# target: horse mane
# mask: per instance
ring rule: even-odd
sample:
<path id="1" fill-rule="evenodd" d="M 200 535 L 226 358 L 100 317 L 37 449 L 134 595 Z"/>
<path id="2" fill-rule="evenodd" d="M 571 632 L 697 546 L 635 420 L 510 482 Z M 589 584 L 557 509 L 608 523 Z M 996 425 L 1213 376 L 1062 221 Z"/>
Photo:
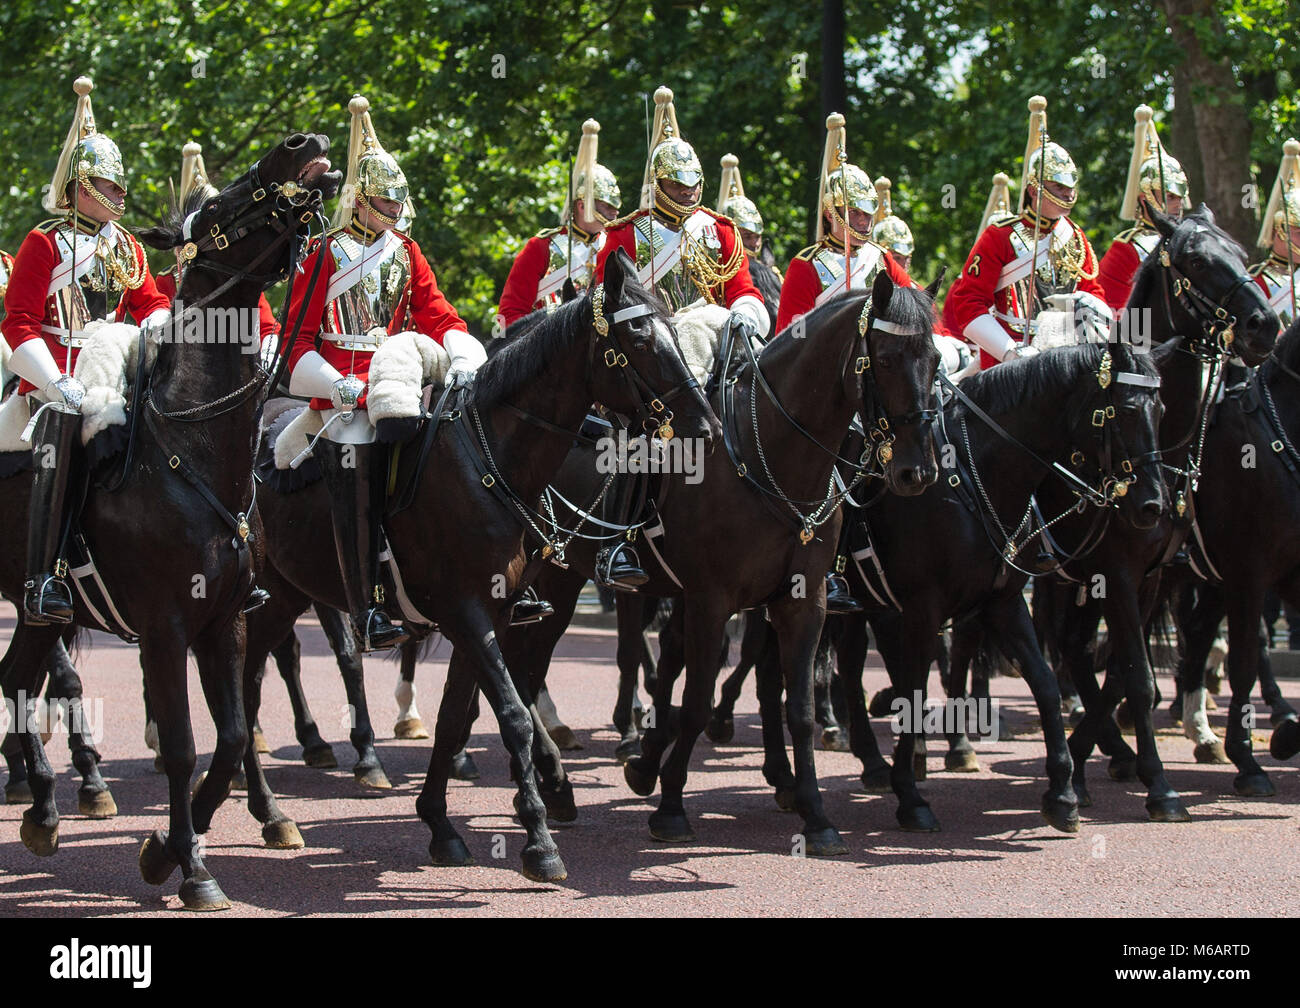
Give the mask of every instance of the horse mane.
<path id="1" fill-rule="evenodd" d="M 892 337 L 903 341 L 903 350 L 910 356 L 921 356 L 932 346 L 933 322 L 933 300 L 923 288 L 895 286 L 886 312 L 879 318 L 899 325 L 915 335 Z M 859 311 L 871 293 L 869 289 L 855 289 L 834 296 L 802 317 L 804 334 L 825 323 L 829 317 L 851 305 Z M 763 352 L 787 346 L 793 341 L 797 325 L 793 323 L 769 342 Z"/>
<path id="2" fill-rule="evenodd" d="M 505 400 L 531 381 L 561 355 L 573 352 L 575 343 L 585 336 L 592 321 L 590 297 L 586 296 L 564 304 L 527 326 L 521 324 L 539 314 L 535 312 L 514 322 L 504 336 L 493 342 L 489 357 L 476 373 L 473 403 L 483 410 Z M 633 274 L 625 277 L 624 289 L 635 301 L 649 303 L 662 317 L 670 314 L 665 302 L 642 285 Z"/>
<path id="3" fill-rule="evenodd" d="M 1273 356 L 1284 366 L 1294 371 L 1300 370 L 1300 315 L 1291 323 L 1279 339 L 1273 351 Z"/>
<path id="4" fill-rule="evenodd" d="M 137 235 L 143 242 L 153 248 L 161 250 L 169 250 L 184 244 L 183 228 L 184 222 L 191 213 L 197 212 L 210 197 L 201 187 L 189 194 L 183 205 L 173 200 L 159 224 L 149 228 L 138 230 Z"/>
<path id="5" fill-rule="evenodd" d="M 1112 344 L 1086 343 L 1081 345 L 1057 347 L 1032 357 L 997 365 L 972 376 L 961 383 L 961 389 L 987 413 L 997 415 L 1010 412 L 1027 399 L 1052 396 L 1063 402 L 1077 385 L 1082 375 L 1097 371 L 1104 353 Z M 1127 369 L 1148 377 L 1157 377 L 1157 371 L 1150 354 L 1129 351 L 1118 354 L 1112 365 L 1112 374 Z"/>

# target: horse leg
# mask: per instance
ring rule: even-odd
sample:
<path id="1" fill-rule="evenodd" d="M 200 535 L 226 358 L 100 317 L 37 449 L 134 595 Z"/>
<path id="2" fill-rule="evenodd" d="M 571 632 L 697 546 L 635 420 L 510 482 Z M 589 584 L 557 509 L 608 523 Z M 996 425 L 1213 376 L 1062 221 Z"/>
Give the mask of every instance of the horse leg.
<path id="1" fill-rule="evenodd" d="M 202 862 L 200 840 L 195 830 L 189 784 L 195 765 L 195 749 L 190 718 L 185 643 L 178 628 L 164 623 L 142 635 L 140 655 L 146 682 L 157 718 L 160 745 L 169 794 L 169 830 L 155 830 L 143 843 L 137 860 L 143 879 L 153 885 L 162 885 L 179 865 L 183 875 L 180 896 L 186 909 L 212 910 L 229 908 L 229 902 Z M 219 730 L 219 748 L 213 763 L 214 772 L 206 777 L 195 796 L 194 806 L 210 815 L 228 790 L 234 767 L 227 764 L 233 742 L 248 745 L 242 716 L 237 718 L 223 706 L 235 703 L 239 693 L 229 682 L 221 683 L 213 668 L 218 660 L 211 642 L 202 651 L 203 684 Z"/>
<path id="2" fill-rule="evenodd" d="M 1184 735 L 1194 742 L 1194 758 L 1198 763 L 1225 764 L 1229 762 L 1222 743 L 1211 728 L 1207 717 L 1206 663 L 1224 613 L 1222 595 L 1213 586 L 1203 585 L 1198 588 L 1194 605 L 1179 606 L 1178 611 L 1183 620 L 1184 649 L 1179 664 L 1179 690 L 1182 694 L 1180 711 Z"/>
<path id="3" fill-rule="evenodd" d="M 30 790 L 31 806 L 23 812 L 20 836 L 25 846 L 37 856 L 52 856 L 58 849 L 58 814 L 55 798 L 55 775 L 44 750 L 37 711 L 43 659 L 60 635 L 59 626 L 32 627 L 20 619 L 15 627 L 9 648 L 0 664 L 0 671 L 5 699 L 14 719 L 8 734 L 22 754 L 25 771 L 24 782 Z M 6 799 L 11 791 L 6 787 Z M 15 789 L 15 799 L 20 797 Z"/>
<path id="4" fill-rule="evenodd" d="M 973 631 L 973 623 L 953 630 L 945 689 L 947 695 L 950 699 L 963 700 L 968 696 L 968 674 L 970 665 L 979 644 L 979 634 Z M 945 754 L 945 769 L 952 772 L 971 773 L 980 771 L 979 761 L 966 731 L 963 727 L 947 735 L 948 750 Z M 992 728 L 997 731 L 996 723 Z"/>
<path id="5" fill-rule="evenodd" d="M 1225 595 L 1228 617 L 1229 648 L 1226 660 L 1232 693 L 1226 728 L 1225 751 L 1239 771 L 1233 783 L 1237 794 L 1252 797 L 1270 797 L 1276 793 L 1274 785 L 1252 755 L 1252 737 L 1257 717 L 1251 698 L 1256 682 L 1258 655 L 1258 638 L 1263 602 L 1261 585 L 1238 585 L 1237 590 Z"/>
<path id="6" fill-rule="evenodd" d="M 337 767 L 337 761 L 330 745 L 322 737 L 308 703 L 301 681 L 301 646 L 299 638 L 291 626 L 290 632 L 271 652 L 281 677 L 285 684 L 293 712 L 295 736 L 302 749 L 302 759 L 306 766 L 321 769 L 332 769 Z M 331 611 L 322 606 L 317 612 Z M 263 677 L 258 675 L 259 689 Z"/>
<path id="7" fill-rule="evenodd" d="M 480 716 L 479 693 L 478 686 L 474 686 L 471 692 L 468 714 L 464 719 L 460 729 L 460 741 L 452 759 L 450 774 L 451 778 L 464 781 L 477 780 L 482 775 L 467 748 L 472 735 L 473 725 Z"/>
<path id="8" fill-rule="evenodd" d="M 33 797 L 29 782 L 20 733 L 27 729 L 28 722 L 15 706 L 13 710 L 14 721 L 9 727 L 0 748 L 4 754 L 8 767 L 8 779 L 5 790 L 5 803 L 15 805 L 30 803 Z M 40 665 L 28 696 L 35 699 L 45 687 L 50 659 L 48 654 Z M 49 737 L 47 723 L 42 715 L 37 721 L 43 725 L 41 742 L 43 747 Z M 50 706 L 44 706 L 46 714 L 50 713 Z"/>
<path id="9" fill-rule="evenodd" d="M 671 725 L 671 699 L 676 680 L 685 668 L 684 631 L 685 601 L 679 598 L 674 603 L 668 623 L 660 633 L 660 654 L 652 703 L 646 713 L 644 734 L 641 740 L 641 754 L 628 759 L 624 764 L 624 780 L 635 794 L 645 797 L 653 792 L 664 753 L 672 740 Z"/>
<path id="10" fill-rule="evenodd" d="M 764 778 L 775 790 L 775 802 L 782 811 L 796 811 L 796 777 L 787 757 L 782 702 L 785 689 L 782 674 L 776 634 L 766 619 L 761 623 L 765 631 L 765 645 L 757 656 L 755 664 L 755 676 L 759 706 L 764 755 L 762 770 Z"/>
<path id="11" fill-rule="evenodd" d="M 838 673 L 845 690 L 849 733 L 850 749 L 862 765 L 861 782 L 864 789 L 871 793 L 886 793 L 890 787 L 890 765 L 881 752 L 871 725 L 862 679 L 869 642 L 867 617 L 862 613 L 839 617 L 840 628 L 836 643 Z"/>
<path id="12" fill-rule="evenodd" d="M 398 715 L 394 728 L 395 738 L 402 740 L 429 739 L 429 734 L 423 723 L 416 704 L 415 674 L 418 658 L 420 643 L 412 640 L 401 646 L 401 661 L 399 677 L 394 693 L 399 709 Z"/>
<path id="13" fill-rule="evenodd" d="M 1293 715 L 1285 718 L 1276 724 L 1270 742 L 1270 754 L 1276 759 L 1282 761 L 1291 760 L 1300 750 L 1300 717 Z M 1294 625 L 1296 603 L 1300 598 L 1300 578 L 1289 578 L 1278 586 L 1279 593 L 1286 607 L 1289 627 Z"/>
<path id="14" fill-rule="evenodd" d="M 316 607 L 322 628 L 335 655 L 344 685 L 348 707 L 349 735 L 358 757 L 353 769 L 354 779 L 364 790 L 389 790 L 392 786 L 383 768 L 375 747 L 375 740 L 365 693 L 363 660 L 340 611 L 321 605 Z"/>
<path id="15" fill-rule="evenodd" d="M 1260 637 L 1258 660 L 1258 675 L 1261 692 L 1264 702 L 1270 707 L 1270 726 L 1275 728 L 1283 722 L 1297 718 L 1297 712 L 1282 695 L 1280 688 L 1272 671 L 1269 652 L 1271 637 L 1266 628 Z"/>
<path id="16" fill-rule="evenodd" d="M 880 620 L 873 624 L 878 650 L 884 660 L 896 697 L 904 701 L 904 723 L 900 732 L 891 771 L 891 784 L 900 804 L 895 814 L 902 829 L 913 832 L 937 832 L 940 828 L 938 821 L 916 786 L 914 758 L 919 731 L 916 727 L 923 718 L 928 671 L 932 660 L 932 642 L 937 632 L 937 622 L 924 618 L 919 608 Z M 913 709 L 918 696 L 922 706 L 921 710 Z M 912 641 L 921 642 L 921 646 L 909 645 Z"/>
<path id="17" fill-rule="evenodd" d="M 467 723 L 472 724 L 470 708 L 477 694 L 472 666 L 458 647 L 451 656 L 434 732 L 434 741 L 424 783 L 416 804 L 418 817 L 429 826 L 432 834 L 429 851 L 433 864 L 440 866 L 464 866 L 472 863 L 471 853 L 447 817 L 447 789 L 456 753 L 463 749 Z"/>
<path id="18" fill-rule="evenodd" d="M 778 644 L 777 651 L 786 688 L 786 719 L 790 733 L 795 766 L 795 808 L 804 820 L 804 849 L 807 856 L 830 857 L 848 853 L 848 849 L 837 830 L 826 816 L 816 773 L 813 738 L 814 729 L 813 662 L 823 632 L 824 578 L 818 588 L 819 595 L 811 599 L 784 598 L 768 607 Z"/>
<path id="19" fill-rule="evenodd" d="M 816 723 L 822 726 L 821 746 L 825 751 L 850 752 L 849 742 L 837 718 L 834 700 L 835 688 L 830 636 L 823 624 L 816 647 L 814 659 L 814 699 Z"/>
<path id="20" fill-rule="evenodd" d="M 45 660 L 50 682 L 46 694 L 51 694 L 67 707 L 69 714 L 68 737 L 72 763 L 83 777 L 78 792 L 78 807 L 80 814 L 92 819 L 107 819 L 117 814 L 117 807 L 110 791 L 99 770 L 101 756 L 94 744 L 95 738 L 88 739 L 91 732 L 102 733 L 102 725 L 92 724 L 84 707 L 83 685 L 67 651 L 64 641 L 60 637 Z"/>
<path id="21" fill-rule="evenodd" d="M 1020 665 L 1022 675 L 1032 694 L 1039 712 L 1047 752 L 1046 761 L 1048 789 L 1042 796 L 1041 812 L 1049 825 L 1062 832 L 1077 833 L 1079 829 L 1078 800 L 1070 784 L 1073 769 L 1067 744 L 1058 681 L 1039 650 L 1032 621 L 1022 595 L 1018 592 L 987 610 L 986 625 L 1002 653 Z M 970 725 L 974 705 L 968 705 L 966 721 Z"/>
<path id="22" fill-rule="evenodd" d="M 731 742 L 734 737 L 734 707 L 742 691 L 744 683 L 749 673 L 756 665 L 765 645 L 768 625 L 763 609 L 754 609 L 744 614 L 744 627 L 742 632 L 739 661 L 733 672 L 725 678 L 719 692 L 719 700 L 712 713 L 705 732 L 714 743 L 724 744 Z"/>
<path id="23" fill-rule="evenodd" d="M 641 753 L 641 744 L 635 708 L 639 707 L 637 693 L 637 678 L 644 661 L 644 651 L 648 644 L 642 625 L 645 611 L 653 611 L 658 601 L 654 599 L 642 599 L 619 592 L 615 607 L 618 613 L 616 662 L 618 670 L 618 692 L 612 720 L 621 737 L 615 751 L 615 759 L 621 764 Z"/>

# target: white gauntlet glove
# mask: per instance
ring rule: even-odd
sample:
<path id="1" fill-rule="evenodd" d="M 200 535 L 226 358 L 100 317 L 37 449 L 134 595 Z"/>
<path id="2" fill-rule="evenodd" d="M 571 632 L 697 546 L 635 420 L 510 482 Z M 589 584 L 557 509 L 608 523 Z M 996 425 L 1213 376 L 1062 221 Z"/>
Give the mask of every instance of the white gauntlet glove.
<path id="1" fill-rule="evenodd" d="M 463 330 L 450 330 L 443 335 L 442 345 L 451 358 L 447 378 L 447 383 L 464 382 L 469 379 L 486 360 L 486 353 L 481 343 L 467 332 Z"/>

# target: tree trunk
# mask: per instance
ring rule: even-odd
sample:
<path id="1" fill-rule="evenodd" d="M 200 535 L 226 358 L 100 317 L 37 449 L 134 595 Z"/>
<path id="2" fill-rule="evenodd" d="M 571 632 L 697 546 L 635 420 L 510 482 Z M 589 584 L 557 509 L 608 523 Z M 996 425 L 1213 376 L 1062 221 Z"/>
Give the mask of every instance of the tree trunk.
<path id="1" fill-rule="evenodd" d="M 1200 149 L 1204 180 L 1200 196 L 1213 210 L 1221 227 L 1249 248 L 1257 232 L 1257 210 L 1245 205 L 1243 188 L 1251 183 L 1250 167 L 1251 121 L 1229 63 L 1218 61 L 1206 54 L 1193 28 L 1196 20 L 1207 19 L 1215 26 L 1221 26 L 1212 0 L 1163 0 L 1170 28 L 1185 57 L 1183 65 L 1193 110 L 1197 145 Z"/>
<path id="2" fill-rule="evenodd" d="M 1173 69 L 1173 85 L 1174 105 L 1169 121 L 1169 150 L 1180 162 L 1187 176 L 1192 200 L 1196 203 L 1206 199 L 1205 177 L 1190 88 L 1186 66 L 1177 64 Z"/>

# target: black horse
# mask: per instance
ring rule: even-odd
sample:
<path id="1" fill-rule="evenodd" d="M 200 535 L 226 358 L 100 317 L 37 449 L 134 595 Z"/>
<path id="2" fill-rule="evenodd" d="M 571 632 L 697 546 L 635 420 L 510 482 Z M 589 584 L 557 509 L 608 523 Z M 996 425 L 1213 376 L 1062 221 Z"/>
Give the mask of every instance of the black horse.
<path id="1" fill-rule="evenodd" d="M 180 894 L 187 909 L 222 909 L 230 904 L 201 860 L 198 840 L 226 792 L 248 741 L 238 682 L 244 661 L 244 621 L 241 611 L 252 583 L 252 552 L 261 548 L 261 534 L 253 504 L 252 466 L 266 373 L 240 343 L 213 338 L 199 342 L 178 338 L 164 340 L 138 399 L 133 462 L 114 493 L 91 486 L 79 521 L 124 620 L 139 636 L 142 660 L 157 718 L 170 799 L 170 828 L 147 838 L 138 858 L 144 880 L 161 885 L 179 865 L 184 876 Z M 342 173 L 329 171 L 327 136 L 294 133 L 219 195 L 182 209 L 166 224 L 142 232 L 142 240 L 158 249 L 173 249 L 192 239 L 197 255 L 186 272 L 181 294 L 188 306 L 255 311 L 262 290 L 291 272 L 305 226 L 318 217 L 321 199 L 336 193 Z M 31 851 L 45 856 L 56 851 L 58 815 L 54 799 L 54 777 L 37 734 L 19 734 L 34 805 L 24 813 L 20 836 Z M 64 631 L 58 626 L 35 627 L 20 621 L 0 668 L 6 698 L 13 701 L 21 689 L 31 698 L 41 663 Z M 196 759 L 188 706 L 186 649 L 193 650 L 218 738 L 210 774 L 191 800 L 189 786 Z M 14 529 L 26 529 L 30 478 L 25 474 L 0 481 L 0 502 Z M 0 556 L 0 584 L 10 599 L 21 597 L 23 549 L 16 544 Z M 96 625 L 91 613 L 78 603 L 76 620 L 84 625 Z M 187 236 L 182 234 L 182 219 L 194 213 Z"/>
<path id="2" fill-rule="evenodd" d="M 813 760 L 812 659 L 824 617 L 825 578 L 838 538 L 838 494 L 829 485 L 837 447 L 857 409 L 878 434 L 866 458 L 880 461 L 892 491 L 916 495 L 937 477 L 931 442 L 925 430 L 938 360 L 931 331 L 932 292 L 897 287 L 882 273 L 870 292 L 856 292 L 832 300 L 807 315 L 802 333 L 792 327 L 770 342 L 753 362 L 722 376 L 711 400 L 722 417 L 729 450 L 709 457 L 697 484 L 675 481 L 655 497 L 655 524 L 663 533 L 648 540 L 650 524 L 638 532 L 639 556 L 651 579 L 642 589 L 647 597 L 679 597 L 683 623 L 680 654 L 662 656 L 641 753 L 624 763 L 625 780 L 638 795 L 650 795 L 658 778 L 664 788 L 659 809 L 650 816 L 650 835 L 664 842 L 688 842 L 694 835 L 681 802 L 691 750 L 708 717 L 726 621 L 732 613 L 765 604 L 778 637 L 797 769 L 790 802 L 804 818 L 805 853 L 822 857 L 844 853 L 847 848 L 824 812 Z M 593 574 L 598 550 L 610 532 L 598 530 L 594 538 L 573 537 L 564 552 L 569 571 L 547 571 L 538 589 L 557 606 L 556 616 L 535 627 L 511 628 L 502 639 L 512 670 L 529 670 L 529 687 L 538 689 L 585 578 Z M 555 483 L 556 493 L 588 507 L 607 481 L 596 469 L 594 449 L 584 446 L 572 452 Z M 642 661 L 643 597 L 619 593 L 619 663 L 621 676 L 634 679 Z M 570 788 L 557 752 L 543 737 L 537 763 L 548 789 L 559 794 Z M 687 678 L 680 718 L 672 717 L 670 701 L 676 677 L 684 666 Z M 464 743 L 466 725 L 438 720 L 439 745 L 447 732 L 456 733 L 450 748 Z M 661 760 L 674 732 L 677 740 L 661 774 Z"/>
<path id="3" fill-rule="evenodd" d="M 1233 351 L 1249 364 L 1259 364 L 1274 347 L 1278 323 L 1258 287 L 1244 271 L 1245 251 L 1215 224 L 1213 214 L 1203 205 L 1179 222 L 1155 213 L 1161 243 L 1138 270 L 1128 304 L 1128 322 L 1142 324 L 1153 345 L 1166 347 L 1156 354 L 1166 411 L 1159 434 L 1164 463 L 1171 475 L 1172 504 L 1159 524 L 1147 531 L 1120 524 L 1098 539 L 1088 517 L 1069 517 L 1050 531 L 1064 560 L 1058 564 L 1071 583 L 1057 589 L 1064 596 L 1056 608 L 1081 625 L 1058 644 L 1086 711 L 1071 736 L 1075 791 L 1084 807 L 1090 804 L 1085 777 L 1086 761 L 1096 744 L 1111 757 L 1111 776 L 1129 780 L 1135 773 L 1147 787 L 1146 809 L 1152 821 L 1185 821 L 1189 815 L 1165 776 L 1156 746 L 1152 718 L 1155 685 L 1146 647 L 1146 625 L 1157 601 L 1161 567 L 1175 559 L 1190 522 L 1195 463 L 1199 460 L 1203 420 L 1214 391 L 1203 384 L 1203 363 L 1208 360 L 1219 368 Z M 1084 649 L 1101 611 L 1108 629 L 1106 688 L 1099 688 L 1091 654 Z M 1111 714 L 1122 694 L 1134 719 L 1137 754 L 1125 743 Z M 1038 499 L 1044 513 L 1060 514 L 1072 501 L 1064 490 L 1049 486 Z M 1088 606 L 1073 605 L 1082 585 Z M 1212 484 L 1200 477 L 1202 494 Z"/>
<path id="4" fill-rule="evenodd" d="M 717 423 L 682 360 L 661 302 L 637 281 L 633 263 L 621 252 L 607 263 L 604 282 L 589 295 L 563 306 L 480 367 L 474 385 L 442 409 L 427 441 L 427 458 L 421 463 L 418 436 L 402 454 L 395 485 L 415 487 L 412 507 L 387 513 L 385 524 L 409 601 L 455 645 L 439 720 L 465 717 L 477 683 L 495 711 L 519 786 L 516 808 L 529 836 L 522 855 L 525 875 L 537 881 L 561 881 L 567 874 L 548 829 L 532 766 L 534 719 L 528 692 L 517 690 L 497 642 L 530 562 L 524 548 L 533 518 L 523 502 L 535 501 L 560 464 L 592 400 L 663 427 L 673 407 L 675 434 L 708 449 Z M 319 550 L 318 531 L 328 512 L 326 489 L 319 483 L 285 495 L 267 485 L 259 499 L 267 526 L 269 565 L 264 583 L 273 601 L 251 616 L 244 699 L 250 720 L 256 715 L 265 656 L 282 640 L 311 599 L 342 609 L 342 583 L 333 552 Z M 417 811 L 434 833 L 429 849 L 435 864 L 465 864 L 470 854 L 447 818 L 445 788 L 451 757 L 443 734 L 436 743 Z M 292 825 L 276 805 L 251 745 L 245 752 L 250 811 L 279 837 Z"/>

